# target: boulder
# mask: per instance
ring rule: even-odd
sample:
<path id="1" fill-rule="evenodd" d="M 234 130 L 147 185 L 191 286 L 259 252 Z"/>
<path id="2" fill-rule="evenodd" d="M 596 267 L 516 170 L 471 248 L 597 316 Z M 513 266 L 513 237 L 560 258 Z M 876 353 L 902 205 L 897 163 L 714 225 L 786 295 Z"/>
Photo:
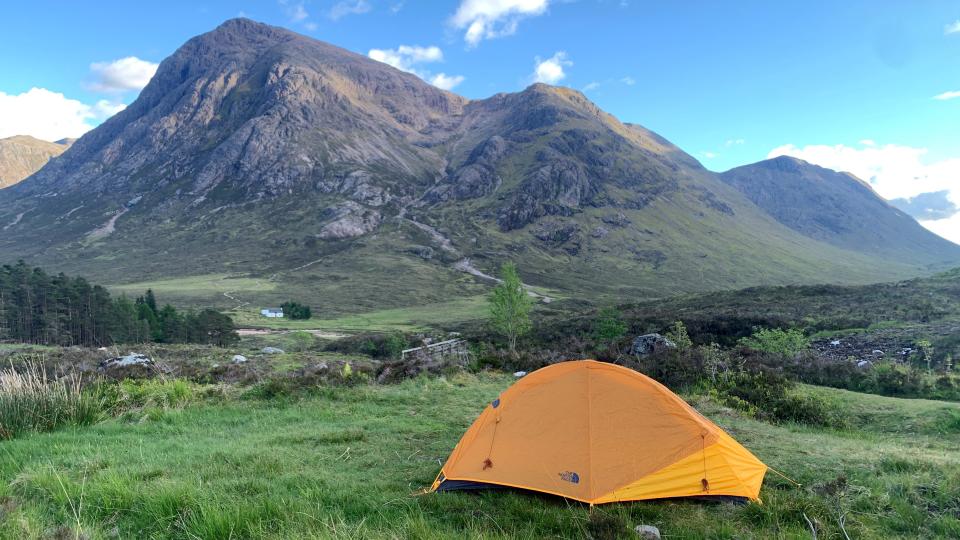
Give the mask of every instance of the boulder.
<path id="1" fill-rule="evenodd" d="M 248 362 L 248 360 L 245 356 L 241 355 L 234 355 L 232 358 L 232 363 L 235 364 L 242 364 Z"/>
<path id="2" fill-rule="evenodd" d="M 873 362 L 869 360 L 859 360 L 856 365 L 858 369 L 865 369 L 863 370 L 869 369 L 873 367 Z"/>
<path id="3" fill-rule="evenodd" d="M 113 379 L 136 378 L 150 378 L 156 375 L 158 370 L 154 361 L 145 355 L 131 352 L 128 355 L 106 359 L 99 364 L 98 371 Z"/>
<path id="4" fill-rule="evenodd" d="M 676 344 L 660 334 L 656 333 L 652 333 L 639 336 L 634 339 L 629 353 L 638 356 L 645 356 L 667 350 L 676 348 Z"/>
<path id="5" fill-rule="evenodd" d="M 601 226 L 597 226 L 591 233 L 592 238 L 603 238 L 608 235 L 610 231 L 605 227 Z"/>
<path id="6" fill-rule="evenodd" d="M 518 371 L 513 374 L 515 378 L 521 378 L 528 374 L 527 373 L 526 371 Z"/>
<path id="7" fill-rule="evenodd" d="M 261 349 L 261 352 L 265 354 L 283 354 L 286 352 L 282 349 L 268 346 Z"/>
<path id="8" fill-rule="evenodd" d="M 422 374 L 446 375 L 461 371 L 465 368 L 466 357 L 453 354 L 443 355 L 411 354 L 402 359 L 385 362 L 381 364 L 376 377 L 378 383 L 390 383 L 416 377 Z"/>
<path id="9" fill-rule="evenodd" d="M 661 535 L 659 530 L 657 527 L 650 525 L 638 525 L 635 530 L 641 539 L 646 540 L 661 540 Z"/>

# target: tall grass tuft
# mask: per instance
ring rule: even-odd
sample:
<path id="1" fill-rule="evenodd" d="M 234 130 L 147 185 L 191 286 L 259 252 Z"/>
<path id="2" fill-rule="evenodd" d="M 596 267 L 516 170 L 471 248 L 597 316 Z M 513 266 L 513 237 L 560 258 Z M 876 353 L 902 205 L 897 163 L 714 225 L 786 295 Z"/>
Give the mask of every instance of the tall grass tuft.
<path id="1" fill-rule="evenodd" d="M 69 375 L 55 379 L 49 378 L 42 367 L 32 362 L 18 369 L 10 368 L 0 370 L 0 440 L 9 440 L 29 432 L 45 432 L 69 425 L 89 425 L 100 419 L 104 406 L 103 400 L 96 393 L 84 391 L 81 384 L 81 376 Z"/>

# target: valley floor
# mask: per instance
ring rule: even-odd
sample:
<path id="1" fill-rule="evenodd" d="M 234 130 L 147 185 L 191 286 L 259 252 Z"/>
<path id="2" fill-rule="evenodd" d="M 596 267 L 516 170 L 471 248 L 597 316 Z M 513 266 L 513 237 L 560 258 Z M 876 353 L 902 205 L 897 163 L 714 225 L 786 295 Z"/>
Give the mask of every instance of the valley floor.
<path id="1" fill-rule="evenodd" d="M 484 373 L 409 380 L 400 384 L 326 387 L 294 397 L 220 386 L 192 386 L 181 402 L 150 406 L 89 427 L 35 435 L 0 443 L 0 538 L 630 538 L 637 524 L 655 524 L 668 539 L 731 538 L 810 538 L 807 516 L 823 538 L 842 538 L 841 521 L 850 538 L 958 538 L 960 527 L 960 404 L 895 399 L 813 387 L 803 388 L 841 406 L 854 428 L 840 431 L 763 423 L 723 408 L 704 396 L 686 396 L 702 411 L 767 463 L 803 484 L 799 488 L 770 472 L 761 493 L 763 504 L 733 505 L 683 501 L 661 501 L 588 507 L 559 499 L 515 492 L 413 494 L 431 483 L 443 460 L 482 408 L 514 381 L 510 375 Z"/>

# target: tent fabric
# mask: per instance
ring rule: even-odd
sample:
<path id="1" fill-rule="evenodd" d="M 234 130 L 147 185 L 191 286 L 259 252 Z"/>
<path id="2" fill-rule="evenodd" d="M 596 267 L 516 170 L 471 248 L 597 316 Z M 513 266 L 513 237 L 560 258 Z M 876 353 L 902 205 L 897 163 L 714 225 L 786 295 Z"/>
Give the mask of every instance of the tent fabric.
<path id="1" fill-rule="evenodd" d="M 433 485 L 432 490 L 476 489 L 480 485 L 493 485 L 538 491 L 592 504 L 690 496 L 731 496 L 757 500 L 767 467 L 729 435 L 664 386 L 645 375 L 617 365 L 589 360 L 579 360 L 555 364 L 533 372 L 514 384 L 487 406 L 455 447 Z"/>

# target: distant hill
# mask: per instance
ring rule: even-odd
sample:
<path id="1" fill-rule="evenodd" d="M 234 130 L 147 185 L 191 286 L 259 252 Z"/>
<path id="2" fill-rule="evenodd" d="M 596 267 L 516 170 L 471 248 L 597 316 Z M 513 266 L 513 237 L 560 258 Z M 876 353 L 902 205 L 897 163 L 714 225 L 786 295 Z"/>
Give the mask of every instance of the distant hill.
<path id="1" fill-rule="evenodd" d="M 804 235 L 845 249 L 877 255 L 894 260 L 908 259 L 921 264 L 941 264 L 946 261 L 956 260 L 960 253 L 960 247 L 931 233 L 905 212 L 884 200 L 865 182 L 848 173 L 843 173 L 820 167 L 792 157 L 784 156 L 736 168 L 719 175 L 722 180 L 738 190 L 781 223 Z"/>
<path id="2" fill-rule="evenodd" d="M 72 143 L 75 139 L 66 139 L 53 143 L 37 139 L 29 136 L 21 135 L 0 139 L 0 189 L 11 186 L 21 181 L 42 168 L 48 161 L 64 152 Z"/>
<path id="3" fill-rule="evenodd" d="M 125 282 L 177 278 L 169 287 L 187 290 L 214 279 L 248 278 L 256 284 L 249 297 L 227 292 L 218 300 L 226 305 L 275 304 L 295 296 L 323 306 L 325 314 L 438 302 L 485 293 L 498 266 L 507 259 L 518 263 L 524 280 L 547 295 L 600 301 L 765 284 L 876 281 L 922 274 L 960 259 L 960 253 L 934 240 L 900 253 L 841 243 L 782 222 L 671 143 L 641 126 L 621 123 L 574 90 L 537 84 L 521 91 L 473 101 L 436 88 L 416 77 L 358 54 L 279 28 L 237 18 L 187 42 L 161 64 L 152 81 L 130 106 L 81 138 L 65 154 L 22 183 L 0 193 L 0 259 L 26 258 L 47 268 L 97 274 L 100 281 Z M 882 230 L 899 247 L 902 230 Z"/>

